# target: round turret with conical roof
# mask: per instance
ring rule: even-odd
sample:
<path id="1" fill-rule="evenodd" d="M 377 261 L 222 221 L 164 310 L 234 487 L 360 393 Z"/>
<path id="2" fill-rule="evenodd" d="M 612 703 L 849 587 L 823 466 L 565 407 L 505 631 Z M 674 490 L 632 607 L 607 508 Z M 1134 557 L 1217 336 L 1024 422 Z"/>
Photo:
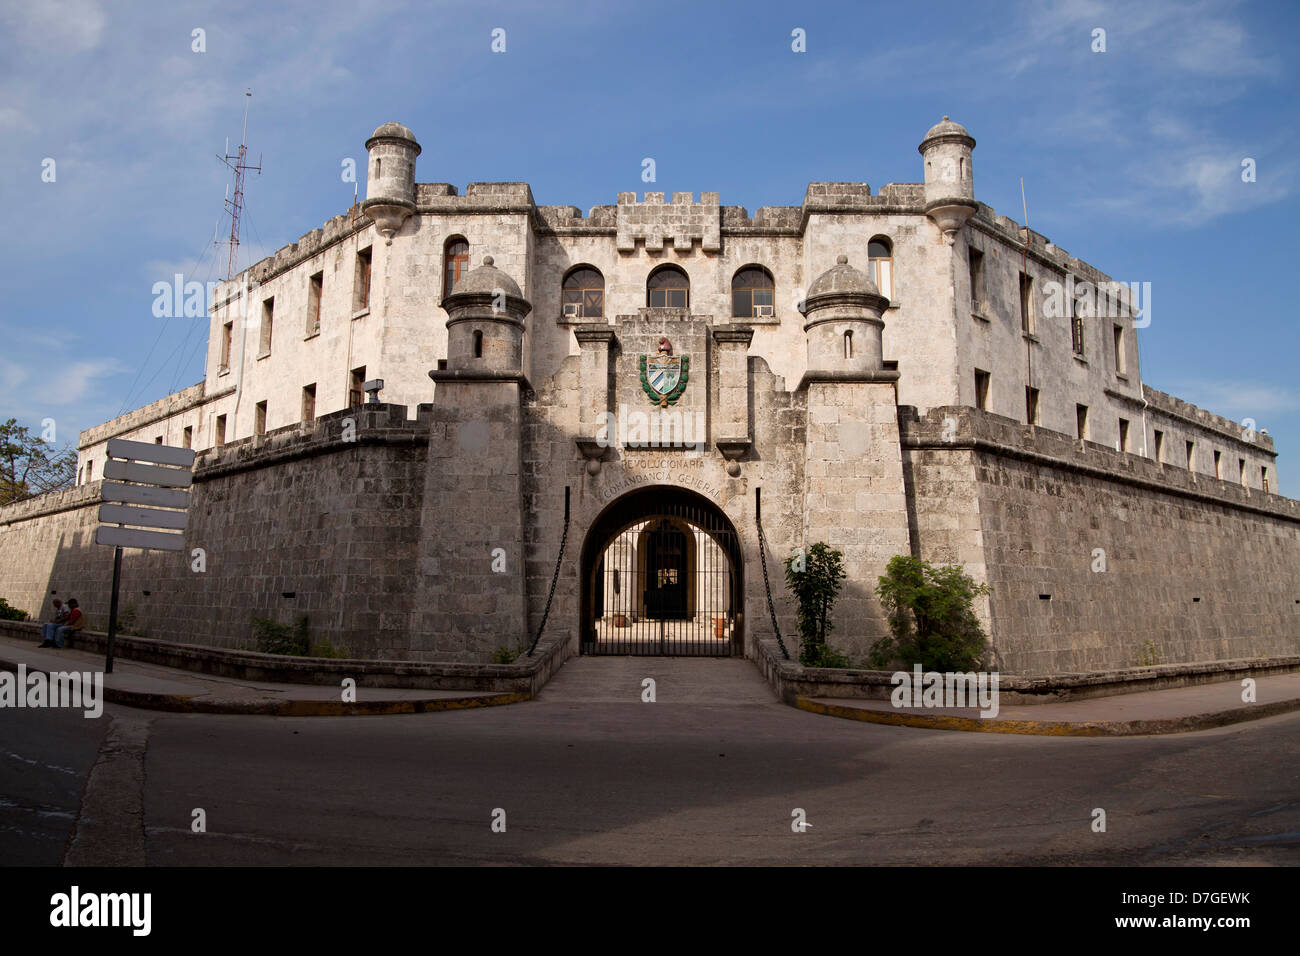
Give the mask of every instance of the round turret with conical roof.
<path id="1" fill-rule="evenodd" d="M 366 198 L 362 205 L 363 210 L 376 224 L 377 228 L 388 244 L 415 210 L 415 162 L 422 149 L 411 130 L 400 123 L 390 122 L 380 126 L 365 143 L 369 158 Z"/>
<path id="2" fill-rule="evenodd" d="M 953 242 L 956 232 L 975 211 L 977 207 L 974 199 L 972 153 L 976 141 L 963 126 L 945 117 L 928 131 L 918 148 L 924 160 L 925 211 L 940 229 L 949 243 Z"/>
<path id="3" fill-rule="evenodd" d="M 839 255 L 835 265 L 816 278 L 809 288 L 801 310 L 806 319 L 808 375 L 845 379 L 860 376 L 867 380 L 876 378 L 882 369 L 882 336 L 884 325 L 882 315 L 889 303 L 866 273 L 851 266 L 846 255 Z"/>
<path id="4" fill-rule="evenodd" d="M 492 256 L 485 256 L 481 265 L 465 274 L 456 284 L 453 292 L 442 300 L 442 306 L 448 314 L 448 370 L 517 375 L 522 372 L 522 341 L 525 316 L 532 310 L 513 277 L 496 267 Z"/>

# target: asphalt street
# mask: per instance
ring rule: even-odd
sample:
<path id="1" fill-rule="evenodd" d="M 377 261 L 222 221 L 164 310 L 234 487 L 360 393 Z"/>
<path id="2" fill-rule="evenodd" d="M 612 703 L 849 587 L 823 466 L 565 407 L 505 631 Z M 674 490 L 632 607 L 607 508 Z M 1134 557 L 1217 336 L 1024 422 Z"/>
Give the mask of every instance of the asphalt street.
<path id="1" fill-rule="evenodd" d="M 9 711 L 0 722 L 0 859 L 9 864 L 146 862 L 151 865 L 294 864 L 806 864 L 1293 865 L 1300 861 L 1300 713 L 1196 733 L 1124 738 L 1055 738 L 926 730 L 861 723 L 807 713 L 779 704 L 749 661 L 622 658 L 571 660 L 537 700 L 509 706 L 421 715 L 293 718 L 167 714 L 110 706 L 98 721 L 67 711 Z M 655 701 L 644 701 L 646 676 L 655 679 Z M 194 832 L 195 810 L 201 810 L 207 832 Z M 1096 831 L 1097 809 L 1105 812 L 1105 832 Z"/>

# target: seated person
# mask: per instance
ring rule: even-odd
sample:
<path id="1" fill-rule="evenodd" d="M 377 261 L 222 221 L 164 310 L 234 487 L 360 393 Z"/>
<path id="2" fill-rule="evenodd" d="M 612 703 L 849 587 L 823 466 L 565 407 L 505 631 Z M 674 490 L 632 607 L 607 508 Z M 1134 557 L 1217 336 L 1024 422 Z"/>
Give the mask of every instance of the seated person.
<path id="1" fill-rule="evenodd" d="M 69 613 L 66 624 L 57 626 L 54 635 L 53 640 L 42 643 L 39 647 L 50 647 L 61 649 L 65 647 L 65 643 L 71 633 L 84 629 L 86 625 L 86 619 L 76 599 L 70 598 L 68 602 Z"/>
<path id="2" fill-rule="evenodd" d="M 43 624 L 41 628 L 41 636 L 44 642 L 52 643 L 57 627 L 67 623 L 69 612 L 60 599 L 56 597 L 52 599 L 53 613 L 49 621 Z"/>

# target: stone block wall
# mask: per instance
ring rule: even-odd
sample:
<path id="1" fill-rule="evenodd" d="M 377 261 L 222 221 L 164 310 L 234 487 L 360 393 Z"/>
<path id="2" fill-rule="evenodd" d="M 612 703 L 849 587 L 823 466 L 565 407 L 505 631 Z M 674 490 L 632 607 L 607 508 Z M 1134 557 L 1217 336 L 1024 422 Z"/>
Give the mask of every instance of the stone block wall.
<path id="1" fill-rule="evenodd" d="M 969 505 L 971 465 L 986 579 L 993 588 L 988 611 L 998 667 L 1011 674 L 1040 674 L 1300 653 L 1300 512 L 1295 501 L 1165 467 L 1144 458 L 967 408 L 940 408 L 904 429 L 911 462 L 916 530 L 925 556 L 962 563 L 980 580 L 974 531 L 967 506 L 955 507 L 956 516 L 926 503 L 947 496 Z"/>
<path id="2" fill-rule="evenodd" d="M 413 603 L 412 579 L 427 446 L 426 425 L 407 422 L 405 406 L 371 405 L 207 451 L 197 461 L 185 544 L 190 551 L 177 553 L 127 550 L 123 553 L 120 607 L 131 611 L 146 637 L 226 647 L 252 647 L 252 615 L 288 622 L 307 613 L 312 639 L 326 639 L 360 657 L 408 659 L 408 616 Z M 0 510 L 0 595 L 31 613 L 43 612 L 51 593 L 77 597 L 95 629 L 107 628 L 114 549 L 94 543 L 101 482 L 97 482 Z M 201 548 L 204 570 L 194 571 L 194 548 Z"/>

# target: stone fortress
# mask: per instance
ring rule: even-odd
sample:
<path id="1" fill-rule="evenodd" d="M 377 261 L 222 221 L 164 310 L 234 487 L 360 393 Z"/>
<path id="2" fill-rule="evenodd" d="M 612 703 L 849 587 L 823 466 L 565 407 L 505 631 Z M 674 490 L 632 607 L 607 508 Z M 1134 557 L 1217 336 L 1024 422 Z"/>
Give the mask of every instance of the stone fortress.
<path id="1" fill-rule="evenodd" d="M 528 647 L 538 630 L 582 653 L 734 654 L 755 657 L 778 625 L 792 644 L 795 610 L 783 586 L 783 559 L 819 540 L 843 551 L 848 578 L 836 611 L 835 646 L 857 656 L 887 629 L 874 587 L 890 556 L 907 553 L 961 566 L 993 590 L 979 605 L 1000 671 L 1029 675 L 1300 652 L 1300 510 L 1279 495 L 1272 439 L 1142 384 L 1137 339 L 1151 301 L 975 200 L 972 135 L 946 117 L 920 141 L 923 183 L 810 183 L 801 207 L 723 207 L 717 193 L 621 193 L 610 207 L 537 206 L 526 183 L 416 183 L 417 139 L 407 127 L 387 122 L 370 138 L 366 200 L 216 289 L 204 381 L 81 434 L 77 487 L 0 509 L 0 595 L 35 613 L 54 591 L 76 594 L 99 626 L 106 622 L 112 550 L 92 544 L 107 439 L 119 437 L 198 449 L 187 545 L 205 554 L 202 572 L 187 554 L 126 552 L 122 599 L 148 637 L 221 646 L 250 646 L 251 616 L 308 617 L 312 631 L 362 658 L 484 662 L 498 649 Z"/>

